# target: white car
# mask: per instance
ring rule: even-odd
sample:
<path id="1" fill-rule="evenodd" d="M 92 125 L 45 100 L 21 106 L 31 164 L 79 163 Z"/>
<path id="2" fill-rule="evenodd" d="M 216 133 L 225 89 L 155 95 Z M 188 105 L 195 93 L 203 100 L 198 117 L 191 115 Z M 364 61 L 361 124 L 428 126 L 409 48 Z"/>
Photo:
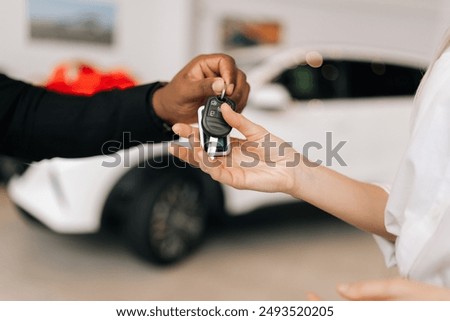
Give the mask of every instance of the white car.
<path id="1" fill-rule="evenodd" d="M 249 103 L 244 112 L 246 116 L 292 144 L 298 150 L 308 156 L 310 160 L 323 164 L 357 179 L 388 185 L 394 176 L 408 138 L 409 118 L 415 91 L 427 65 L 427 60 L 419 56 L 370 48 L 353 48 L 346 46 L 314 46 L 316 47 L 290 49 L 271 56 L 248 71 L 248 79 L 252 87 Z M 278 193 L 269 194 L 250 191 L 236 190 L 213 181 L 205 174 L 169 156 L 167 152 L 167 143 L 152 145 L 141 145 L 113 154 L 80 159 L 52 159 L 33 164 L 21 175 L 17 175 L 8 183 L 8 192 L 17 207 L 53 230 L 62 233 L 94 233 L 107 223 L 113 223 L 121 228 L 127 240 L 136 251 L 147 259 L 161 263 L 171 263 L 181 258 L 192 250 L 202 238 L 208 218 L 212 216 L 244 214 L 259 207 L 293 201 L 291 197 Z"/>

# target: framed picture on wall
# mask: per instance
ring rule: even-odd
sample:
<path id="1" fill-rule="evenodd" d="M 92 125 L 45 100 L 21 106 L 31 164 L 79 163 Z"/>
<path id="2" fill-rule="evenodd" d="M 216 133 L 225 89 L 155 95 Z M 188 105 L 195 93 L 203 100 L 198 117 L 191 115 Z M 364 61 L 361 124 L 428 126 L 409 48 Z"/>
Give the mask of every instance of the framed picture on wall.
<path id="1" fill-rule="evenodd" d="M 262 45 L 276 45 L 281 43 L 281 25 L 276 21 L 255 21 L 249 20 L 229 19 L 227 18 L 223 20 L 222 30 L 223 36 L 223 48 L 226 50 Z"/>
<path id="2" fill-rule="evenodd" d="M 92 43 L 109 46 L 114 43 L 114 39 L 116 15 L 116 7 L 114 1 L 96 0 L 28 0 L 29 34 L 31 40 L 44 40 L 78 42 Z"/>

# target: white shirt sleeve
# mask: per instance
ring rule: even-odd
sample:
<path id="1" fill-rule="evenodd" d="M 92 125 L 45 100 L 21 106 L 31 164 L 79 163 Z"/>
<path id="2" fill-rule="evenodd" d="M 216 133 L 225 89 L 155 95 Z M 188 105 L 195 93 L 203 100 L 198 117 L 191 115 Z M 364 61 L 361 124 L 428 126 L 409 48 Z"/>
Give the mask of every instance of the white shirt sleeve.
<path id="1" fill-rule="evenodd" d="M 420 96 L 417 100 L 417 109 L 411 139 L 391 190 L 385 214 L 385 222 L 387 231 L 398 237 L 395 244 L 376 237 L 378 243 L 384 255 L 388 266 L 398 265 L 400 273 L 405 276 L 439 285 L 450 286 L 450 262 L 446 265 L 442 263 L 450 260 L 450 52 L 448 49 L 435 63 L 424 85 Z"/>
<path id="2" fill-rule="evenodd" d="M 390 268 L 396 266 L 397 264 L 395 256 L 395 245 L 393 242 L 389 241 L 382 237 L 377 235 L 373 235 L 374 238 L 384 257 L 386 266 Z M 381 184 L 375 183 L 373 184 L 381 188 L 388 194 L 390 194 L 391 187 L 384 184 Z"/>

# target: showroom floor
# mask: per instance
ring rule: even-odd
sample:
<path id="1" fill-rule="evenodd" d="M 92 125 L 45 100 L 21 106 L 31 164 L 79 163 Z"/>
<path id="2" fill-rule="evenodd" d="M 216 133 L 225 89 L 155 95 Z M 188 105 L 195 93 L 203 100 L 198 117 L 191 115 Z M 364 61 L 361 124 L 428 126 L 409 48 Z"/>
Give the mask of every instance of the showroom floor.
<path id="1" fill-rule="evenodd" d="M 211 228 L 203 245 L 198 251 L 182 262 L 169 267 L 159 267 L 142 261 L 129 251 L 113 233 L 107 233 L 85 236 L 58 235 L 21 217 L 8 200 L 3 190 L 0 190 L 0 300 L 305 300 L 305 292 L 313 290 L 326 300 L 339 300 L 334 288 L 337 282 L 396 276 L 396 270 L 386 270 L 381 256 L 371 236 L 339 222 L 326 218 L 315 210 L 302 206 L 302 214 L 294 213 L 295 208 L 277 208 L 247 216 L 243 218 L 232 220 L 224 226 Z"/>

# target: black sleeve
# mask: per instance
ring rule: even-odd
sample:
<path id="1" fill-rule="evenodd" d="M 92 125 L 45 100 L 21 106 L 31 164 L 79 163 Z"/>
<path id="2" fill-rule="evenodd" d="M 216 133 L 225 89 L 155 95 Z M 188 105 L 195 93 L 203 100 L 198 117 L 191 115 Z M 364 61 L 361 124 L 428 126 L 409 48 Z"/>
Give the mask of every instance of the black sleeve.
<path id="1" fill-rule="evenodd" d="M 70 158 L 90 156 L 108 152 L 105 147 L 114 141 L 114 147 L 127 148 L 139 143 L 158 142 L 171 139 L 173 134 L 156 115 L 151 104 L 151 97 L 153 93 L 162 84 L 156 83 L 136 87 L 124 90 L 115 90 L 104 92 L 88 97 L 62 95 L 12 79 L 0 74 L 0 154 L 32 160 L 39 160 L 58 156 Z"/>

